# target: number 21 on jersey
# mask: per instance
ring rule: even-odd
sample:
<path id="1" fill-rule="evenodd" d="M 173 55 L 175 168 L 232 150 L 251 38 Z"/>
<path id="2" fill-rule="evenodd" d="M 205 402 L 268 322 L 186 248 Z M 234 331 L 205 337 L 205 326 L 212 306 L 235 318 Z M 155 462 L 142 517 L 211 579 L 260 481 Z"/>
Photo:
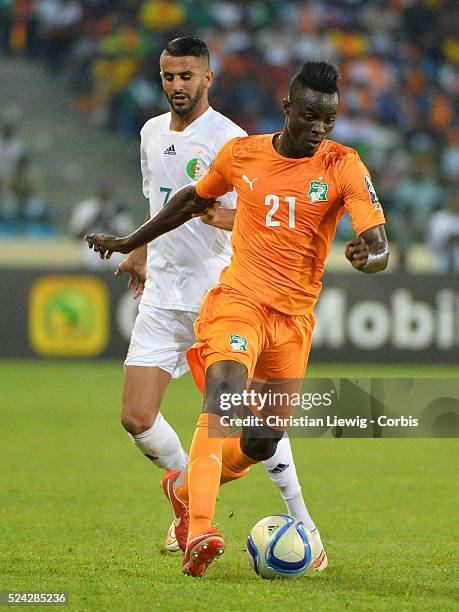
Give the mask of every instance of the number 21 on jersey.
<path id="1" fill-rule="evenodd" d="M 291 196 L 285 196 L 285 202 L 280 200 L 279 196 L 272 194 L 268 194 L 265 199 L 265 205 L 271 207 L 266 215 L 266 227 L 279 227 L 281 224 L 280 220 L 277 220 L 273 218 L 280 206 L 288 205 L 289 214 L 288 221 L 288 227 L 293 228 L 295 227 L 295 197 Z"/>

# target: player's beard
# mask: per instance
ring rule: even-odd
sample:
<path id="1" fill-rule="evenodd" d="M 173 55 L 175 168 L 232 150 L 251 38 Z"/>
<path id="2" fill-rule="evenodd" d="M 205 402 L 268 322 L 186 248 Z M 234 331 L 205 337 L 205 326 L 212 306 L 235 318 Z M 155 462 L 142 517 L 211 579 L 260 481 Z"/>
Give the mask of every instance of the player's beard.
<path id="1" fill-rule="evenodd" d="M 167 96 L 168 101 L 172 109 L 178 116 L 182 117 L 186 117 L 191 114 L 194 109 L 202 97 L 205 89 L 204 83 L 201 83 L 194 97 L 189 99 L 189 103 L 183 106 L 174 106 L 172 97 Z"/>

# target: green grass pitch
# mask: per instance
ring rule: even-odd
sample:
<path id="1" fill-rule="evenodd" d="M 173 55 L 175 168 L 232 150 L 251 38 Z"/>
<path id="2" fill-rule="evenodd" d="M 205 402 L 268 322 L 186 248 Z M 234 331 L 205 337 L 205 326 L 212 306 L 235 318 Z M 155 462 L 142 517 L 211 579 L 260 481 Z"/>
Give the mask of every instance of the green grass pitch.
<path id="1" fill-rule="evenodd" d="M 207 610 L 211 611 L 246 610 L 296 611 L 309 610 L 457 610 L 454 570 L 457 563 L 457 441 L 448 439 L 384 440 L 293 439 L 292 443 L 306 502 L 321 531 L 330 561 L 330 568 L 321 575 L 308 575 L 297 581 L 263 581 L 250 570 L 244 550 L 246 538 L 252 525 L 263 516 L 285 511 L 283 503 L 261 466 L 254 467 L 246 478 L 222 487 L 216 516 L 228 541 L 224 558 L 213 564 L 201 581 L 182 576 L 179 557 L 163 554 L 161 545 L 172 516 L 159 488 L 161 473 L 139 454 L 120 427 L 118 416 L 123 369 L 119 363 L 4 362 L 0 367 L 1 428 L 0 591 L 67 591 L 71 610 Z M 188 375 L 170 386 L 163 412 L 180 434 L 187 449 L 202 400 Z M 363 368 L 359 366 L 314 367 L 309 374 L 327 376 L 454 376 L 454 369 L 414 368 Z"/>

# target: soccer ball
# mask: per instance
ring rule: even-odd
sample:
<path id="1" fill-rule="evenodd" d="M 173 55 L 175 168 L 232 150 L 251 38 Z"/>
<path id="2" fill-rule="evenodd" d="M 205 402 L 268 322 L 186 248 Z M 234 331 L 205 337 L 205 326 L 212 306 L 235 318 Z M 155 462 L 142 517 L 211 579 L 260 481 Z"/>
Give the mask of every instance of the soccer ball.
<path id="1" fill-rule="evenodd" d="M 247 552 L 250 563 L 257 574 L 266 579 L 273 579 L 279 577 L 295 579 L 305 574 L 312 562 L 312 550 L 311 535 L 301 522 L 287 515 L 278 514 L 264 518 L 253 527 L 247 541 Z"/>

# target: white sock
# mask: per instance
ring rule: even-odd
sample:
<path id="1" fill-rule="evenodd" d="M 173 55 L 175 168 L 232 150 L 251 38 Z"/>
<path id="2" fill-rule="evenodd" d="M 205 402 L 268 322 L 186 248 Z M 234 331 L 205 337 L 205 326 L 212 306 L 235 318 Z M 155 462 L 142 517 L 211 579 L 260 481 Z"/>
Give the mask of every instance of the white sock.
<path id="1" fill-rule="evenodd" d="M 137 435 L 129 435 L 140 451 L 156 465 L 167 470 L 186 469 L 188 461 L 188 457 L 181 445 L 178 435 L 159 412 L 154 423 L 147 431 Z"/>
<path id="2" fill-rule="evenodd" d="M 278 488 L 287 506 L 288 514 L 294 518 L 303 521 L 305 527 L 311 531 L 316 529 L 315 523 L 309 514 L 303 498 L 293 459 L 290 443 L 288 436 L 284 433 L 284 437 L 278 442 L 276 453 L 269 459 L 263 462 L 263 464 L 273 482 Z"/>

